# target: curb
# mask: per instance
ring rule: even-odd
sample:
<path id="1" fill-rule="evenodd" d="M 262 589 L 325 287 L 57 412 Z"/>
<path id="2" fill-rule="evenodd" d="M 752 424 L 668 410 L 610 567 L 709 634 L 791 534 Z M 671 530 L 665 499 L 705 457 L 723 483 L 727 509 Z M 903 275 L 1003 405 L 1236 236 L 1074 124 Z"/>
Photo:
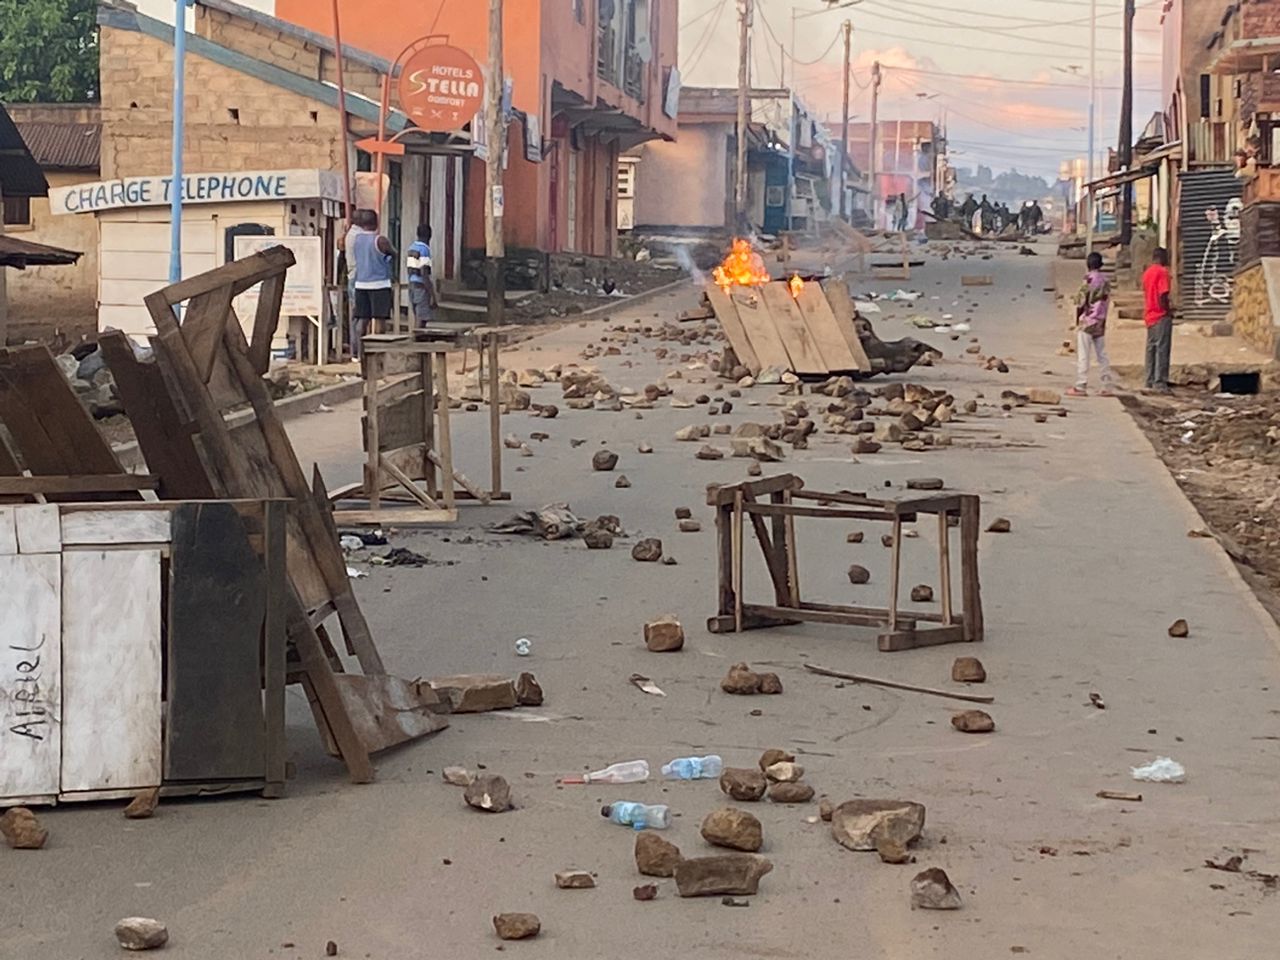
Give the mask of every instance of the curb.
<path id="1" fill-rule="evenodd" d="M 321 405 L 334 405 L 358 398 L 363 394 L 364 382 L 358 378 L 354 380 L 335 384 L 277 401 L 274 406 L 281 421 L 286 422 L 317 411 Z M 137 442 L 133 441 L 112 448 L 123 468 L 129 470 L 143 467 L 145 462 Z M 224 418 L 229 428 L 233 429 L 252 420 L 254 416 L 252 409 L 244 409 L 227 414 Z"/>

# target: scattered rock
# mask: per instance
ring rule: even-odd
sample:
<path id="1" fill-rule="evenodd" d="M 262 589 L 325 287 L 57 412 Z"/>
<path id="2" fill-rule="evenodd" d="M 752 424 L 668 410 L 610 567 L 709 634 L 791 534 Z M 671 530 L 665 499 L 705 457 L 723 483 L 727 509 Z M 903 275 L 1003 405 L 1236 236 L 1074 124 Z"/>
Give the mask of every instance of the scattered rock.
<path id="1" fill-rule="evenodd" d="M 681 852 L 677 846 L 663 838 L 653 831 L 646 830 L 636 833 L 634 856 L 637 868 L 642 875 L 658 877 L 672 877 L 677 866 L 683 859 Z"/>
<path id="2" fill-rule="evenodd" d="M 615 482 L 615 488 L 622 489 L 629 489 L 632 485 L 628 478 L 624 475 L 620 475 Z"/>
<path id="3" fill-rule="evenodd" d="M 522 445 L 523 442 L 514 434 L 507 434 L 503 440 L 503 445 L 508 449 L 519 449 Z"/>
<path id="4" fill-rule="evenodd" d="M 159 787 L 154 787 L 149 789 L 139 792 L 123 811 L 126 819 L 147 819 L 153 816 L 157 808 L 159 799 Z"/>
<path id="5" fill-rule="evenodd" d="M 864 540 L 864 531 L 855 531 L 849 533 L 846 538 L 846 542 L 850 544 L 861 544 Z"/>
<path id="6" fill-rule="evenodd" d="M 988 733 L 994 731 L 995 727 L 993 718 L 984 711 L 975 709 L 961 712 L 953 715 L 951 722 L 954 728 L 965 733 Z"/>
<path id="7" fill-rule="evenodd" d="M 641 454 L 651 454 L 654 452 L 654 448 L 649 443 L 640 443 L 637 447 L 637 452 Z"/>
<path id="8" fill-rule="evenodd" d="M 848 577 L 851 584 L 856 585 L 863 585 L 869 583 L 871 579 L 871 573 L 866 567 L 855 564 L 849 567 L 848 572 Z"/>
<path id="9" fill-rule="evenodd" d="M 681 650 L 684 644 L 685 637 L 682 625 L 676 617 L 668 615 L 646 623 L 644 629 L 644 637 L 646 646 L 650 652 L 673 652 Z"/>
<path id="10" fill-rule="evenodd" d="M 658 893 L 658 885 L 650 884 L 633 887 L 633 898 L 638 901 L 645 902 L 655 900 Z"/>
<path id="11" fill-rule="evenodd" d="M 676 441 L 689 442 L 694 442 L 710 435 L 710 429 L 704 425 L 691 425 L 680 429 L 676 432 L 675 437 Z"/>
<path id="12" fill-rule="evenodd" d="M 764 771 L 769 780 L 778 783 L 792 783 L 799 782 L 804 776 L 804 767 L 792 761 L 779 761 L 767 767 Z"/>
<path id="13" fill-rule="evenodd" d="M 769 767 L 779 763 L 792 763 L 796 759 L 794 755 L 776 748 L 771 748 L 763 752 L 758 762 L 761 771 L 767 771 Z"/>
<path id="14" fill-rule="evenodd" d="M 692 516 L 692 512 L 691 508 L 685 507 L 677 507 L 674 512 L 676 520 L 690 519 Z"/>
<path id="15" fill-rule="evenodd" d="M 762 476 L 764 470 L 758 461 L 754 461 L 747 466 L 747 476 L 756 477 Z"/>
<path id="16" fill-rule="evenodd" d="M 888 837 L 881 837 L 876 839 L 876 850 L 882 862 L 893 864 L 902 864 L 910 862 L 912 858 L 906 845 L 895 839 Z"/>
<path id="17" fill-rule="evenodd" d="M 516 680 L 516 693 L 519 706 L 541 706 L 544 701 L 544 692 L 533 674 L 528 672 L 522 672 Z"/>
<path id="18" fill-rule="evenodd" d="M 464 798 L 467 804 L 476 809 L 491 813 L 501 813 L 511 808 L 510 787 L 503 777 L 492 774 L 482 774 L 474 779 L 466 788 Z"/>
<path id="19" fill-rule="evenodd" d="M 883 448 L 881 443 L 866 437 L 859 437 L 851 446 L 851 451 L 853 455 L 868 455 L 877 453 Z"/>
<path id="20" fill-rule="evenodd" d="M 614 541 L 613 535 L 610 531 L 597 527 L 592 527 L 584 531 L 583 540 L 588 549 L 596 550 L 611 549 Z"/>
<path id="21" fill-rule="evenodd" d="M 894 537 L 890 534 L 885 534 L 881 536 L 882 546 L 886 548 L 892 548 L 894 544 Z"/>
<path id="22" fill-rule="evenodd" d="M 913 586 L 910 595 L 911 602 L 922 603 L 928 603 L 934 601 L 934 592 L 932 587 L 925 584 Z"/>
<path id="23" fill-rule="evenodd" d="M 987 677 L 985 669 L 981 661 L 974 657 L 959 657 L 954 661 L 951 674 L 953 682 L 968 683 L 984 683 Z"/>
<path id="24" fill-rule="evenodd" d="M 711 461 L 724 459 L 724 452 L 710 445 L 704 445 L 696 452 L 695 457 L 700 460 L 706 460 Z"/>
<path id="25" fill-rule="evenodd" d="M 1189 636 L 1189 623 L 1184 619 L 1178 619 L 1168 628 L 1168 635 L 1173 638 L 1185 638 Z"/>
<path id="26" fill-rule="evenodd" d="M 987 527 L 987 532 L 992 533 L 1009 533 L 1011 530 L 1011 523 L 1009 519 L 1005 518 L 997 518 Z"/>
<path id="27" fill-rule="evenodd" d="M 748 664 L 740 663 L 731 667 L 727 675 L 721 682 L 721 688 L 724 692 L 737 695 L 753 695 L 760 692 L 760 676 L 751 670 Z"/>
<path id="28" fill-rule="evenodd" d="M 568 870 L 555 873 L 556 886 L 561 889 L 590 889 L 596 886 L 595 879 L 590 872 L 581 870 Z"/>
<path id="29" fill-rule="evenodd" d="M 592 462 L 592 466 L 594 470 L 603 472 L 612 471 L 616 466 L 619 460 L 618 455 L 608 450 L 600 450 L 593 455 Z"/>
<path id="30" fill-rule="evenodd" d="M 128 917 L 121 920 L 115 925 L 114 932 L 120 946 L 126 950 L 135 951 L 155 949 L 163 946 L 167 943 L 169 936 L 166 926 L 155 919 L 140 917 Z"/>
<path id="31" fill-rule="evenodd" d="M 42 849 L 48 838 L 48 830 L 42 826 L 39 820 L 30 809 L 23 807 L 12 807 L 0 817 L 0 835 L 3 835 L 9 846 L 14 849 Z"/>
<path id="32" fill-rule="evenodd" d="M 843 846 L 854 851 L 872 851 L 876 849 L 876 840 L 881 837 L 887 837 L 908 845 L 919 838 L 923 830 L 925 819 L 925 807 L 921 804 L 908 801 L 857 799 L 842 804 L 834 809 L 831 820 L 833 838 Z"/>
<path id="33" fill-rule="evenodd" d="M 915 478 L 906 480 L 906 488 L 910 490 L 933 491 L 944 489 L 945 484 L 943 479 L 939 478 Z"/>
<path id="34" fill-rule="evenodd" d="M 831 800 L 825 797 L 820 800 L 819 807 L 819 816 L 822 821 L 826 822 L 830 822 L 834 813 L 835 807 Z"/>
<path id="35" fill-rule="evenodd" d="M 911 900 L 913 908 L 941 910 L 954 910 L 961 908 L 961 899 L 959 893 L 952 884 L 945 872 L 939 868 L 930 868 L 916 875 L 911 882 Z"/>
<path id="36" fill-rule="evenodd" d="M 514 708 L 519 703 L 514 683 L 510 678 L 498 675 L 473 674 L 434 678 L 428 681 L 433 690 L 449 705 L 452 713 L 473 713 Z"/>
<path id="37" fill-rule="evenodd" d="M 773 784 L 768 791 L 769 799 L 775 803 L 788 804 L 810 803 L 815 794 L 814 788 L 808 784 L 789 782 L 779 782 Z"/>
<path id="38" fill-rule="evenodd" d="M 330 940 L 325 943 L 325 956 L 330 957 L 337 956 L 339 952 L 337 942 Z"/>
<path id="39" fill-rule="evenodd" d="M 765 436 L 756 436 L 752 437 L 736 437 L 731 440 L 733 456 L 741 458 L 750 457 L 761 462 L 778 462 L 785 459 L 785 452 L 781 446 Z"/>
<path id="40" fill-rule="evenodd" d="M 504 913 L 493 917 L 492 921 L 498 936 L 503 940 L 522 940 L 536 937 L 541 931 L 541 921 L 537 915 L 529 913 Z"/>
<path id="41" fill-rule="evenodd" d="M 634 545 L 631 553 L 633 560 L 640 562 L 659 562 L 663 555 L 663 545 L 661 540 L 656 538 L 647 538 L 639 541 Z"/>
<path id="42" fill-rule="evenodd" d="M 691 859 L 682 861 L 676 868 L 674 875 L 680 897 L 719 896 L 752 896 L 757 894 L 760 880 L 773 869 L 773 864 L 765 858 L 741 854 L 735 854 Z"/>
<path id="43" fill-rule="evenodd" d="M 761 800 L 768 788 L 768 781 L 761 770 L 746 768 L 725 768 L 720 775 L 719 782 L 720 789 L 734 800 L 746 802 Z"/>
<path id="44" fill-rule="evenodd" d="M 779 676 L 775 673 L 759 673 L 760 686 L 759 692 L 764 695 L 779 695 L 784 692 L 782 683 Z"/>
<path id="45" fill-rule="evenodd" d="M 450 766 L 443 769 L 442 774 L 442 779 L 447 783 L 451 785 L 465 787 L 471 784 L 475 778 L 474 774 L 466 768 L 459 766 Z"/>
<path id="46" fill-rule="evenodd" d="M 876 424 L 873 436 L 875 440 L 884 443 L 901 443 L 905 438 L 905 432 L 901 426 L 895 422 L 885 421 Z"/>
<path id="47" fill-rule="evenodd" d="M 679 521 L 678 526 L 679 532 L 686 533 L 696 533 L 701 531 L 701 525 L 699 521 L 692 519 L 684 519 Z"/>
<path id="48" fill-rule="evenodd" d="M 754 815 L 736 808 L 728 807 L 712 812 L 704 820 L 701 827 L 701 834 L 706 841 L 714 845 L 751 853 L 757 852 L 763 844 L 763 833 L 761 823 Z"/>
<path id="49" fill-rule="evenodd" d="M 1061 394 L 1050 389 L 1033 387 L 1026 391 L 1026 396 L 1031 404 L 1057 405 L 1062 402 Z"/>

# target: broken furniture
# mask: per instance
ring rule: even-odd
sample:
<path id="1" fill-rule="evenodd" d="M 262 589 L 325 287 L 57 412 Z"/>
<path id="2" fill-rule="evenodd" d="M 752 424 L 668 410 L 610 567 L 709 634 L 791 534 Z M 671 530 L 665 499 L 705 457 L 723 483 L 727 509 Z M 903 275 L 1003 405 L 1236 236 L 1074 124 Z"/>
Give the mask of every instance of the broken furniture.
<path id="1" fill-rule="evenodd" d="M 888 652 L 942 644 L 982 641 L 983 623 L 978 571 L 979 499 L 976 495 L 946 494 L 890 500 L 873 499 L 861 493 L 808 491 L 799 477 L 789 475 L 708 488 L 708 504 L 715 508 L 718 549 L 718 613 L 707 621 L 710 632 L 723 633 L 808 622 L 880 627 L 879 650 Z M 795 521 L 796 517 L 880 521 L 890 524 L 892 540 L 889 607 L 883 609 L 802 601 L 798 573 Z M 936 516 L 938 527 L 941 613 L 903 612 L 899 610 L 903 527 L 922 516 Z M 750 519 L 776 595 L 772 604 L 749 603 L 744 600 L 744 521 Z M 954 608 L 950 530 L 953 522 L 959 525 L 960 553 L 960 610 Z"/>
<path id="2" fill-rule="evenodd" d="M 757 378 L 763 370 L 790 371 L 808 379 L 842 375 L 861 377 L 908 370 L 930 350 L 928 345 L 910 339 L 889 343 L 879 340 L 868 321 L 859 315 L 846 283 L 836 280 L 810 280 L 801 282 L 771 281 L 756 286 L 707 284 L 705 294 L 737 361 Z"/>
<path id="3" fill-rule="evenodd" d="M 363 428 L 366 459 L 362 481 L 333 491 L 329 498 L 335 506 L 335 522 L 341 525 L 421 524 L 456 522 L 458 500 L 487 504 L 494 500 L 510 500 L 510 494 L 502 490 L 498 353 L 502 331 L 497 328 L 474 328 L 453 333 L 428 329 L 417 336 L 405 334 L 369 335 L 362 340 L 362 369 L 365 387 Z M 491 488 L 485 491 L 454 467 L 448 367 L 449 356 L 475 345 L 481 358 L 481 384 L 488 384 Z M 349 501 L 367 502 L 367 509 L 347 509 L 340 506 Z M 408 499 L 409 505 L 386 506 L 383 501 Z M 408 371 L 397 377 L 393 370 Z M 483 374 L 487 357 L 487 380 Z"/>
<path id="4" fill-rule="evenodd" d="M 151 358 L 138 360 L 128 339 L 120 332 L 105 333 L 100 342 L 149 470 L 157 476 L 161 499 L 287 500 L 288 510 L 285 534 L 288 578 L 285 599 L 289 644 L 288 681 L 303 685 L 323 740 L 345 763 L 354 782 L 367 782 L 374 777 L 370 754 L 444 728 L 439 699 L 427 686 L 389 676 L 350 584 L 320 471 L 307 480 L 262 378 L 269 366 L 271 341 L 278 322 L 285 273 L 294 261 L 291 251 L 277 246 L 162 289 L 144 300 L 156 326 Z M 262 284 L 250 339 L 246 336 L 231 304 L 237 295 L 257 284 Z M 362 674 L 348 672 L 328 633 L 335 618 L 347 653 L 358 661 Z M 254 416 L 232 429 L 224 419 L 228 411 L 248 406 Z M 180 324 L 174 307 L 187 303 Z"/>
<path id="5" fill-rule="evenodd" d="M 162 796 L 251 790 L 281 797 L 285 781 L 284 504 L 278 501 L 139 502 L 0 505 L 0 579 L 8 601 L 0 636 L 0 805 L 126 798 L 157 787 Z"/>

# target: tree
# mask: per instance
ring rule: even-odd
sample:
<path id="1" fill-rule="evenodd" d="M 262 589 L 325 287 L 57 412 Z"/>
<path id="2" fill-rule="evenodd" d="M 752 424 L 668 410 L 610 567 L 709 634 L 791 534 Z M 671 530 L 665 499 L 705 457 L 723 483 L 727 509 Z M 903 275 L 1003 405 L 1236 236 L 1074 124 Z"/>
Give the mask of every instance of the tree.
<path id="1" fill-rule="evenodd" d="M 98 40 L 96 22 L 97 0 L 0 0 L 0 101 L 19 102 L 71 102 L 98 100 Z"/>

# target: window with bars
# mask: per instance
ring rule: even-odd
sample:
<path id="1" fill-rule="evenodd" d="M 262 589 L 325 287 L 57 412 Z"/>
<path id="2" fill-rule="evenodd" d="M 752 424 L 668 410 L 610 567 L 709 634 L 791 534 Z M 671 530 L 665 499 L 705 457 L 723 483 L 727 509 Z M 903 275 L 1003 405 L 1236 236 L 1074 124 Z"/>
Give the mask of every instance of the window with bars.
<path id="1" fill-rule="evenodd" d="M 30 198 L 25 197 L 11 197 L 5 196 L 3 200 L 3 223 L 7 226 L 31 226 Z"/>

